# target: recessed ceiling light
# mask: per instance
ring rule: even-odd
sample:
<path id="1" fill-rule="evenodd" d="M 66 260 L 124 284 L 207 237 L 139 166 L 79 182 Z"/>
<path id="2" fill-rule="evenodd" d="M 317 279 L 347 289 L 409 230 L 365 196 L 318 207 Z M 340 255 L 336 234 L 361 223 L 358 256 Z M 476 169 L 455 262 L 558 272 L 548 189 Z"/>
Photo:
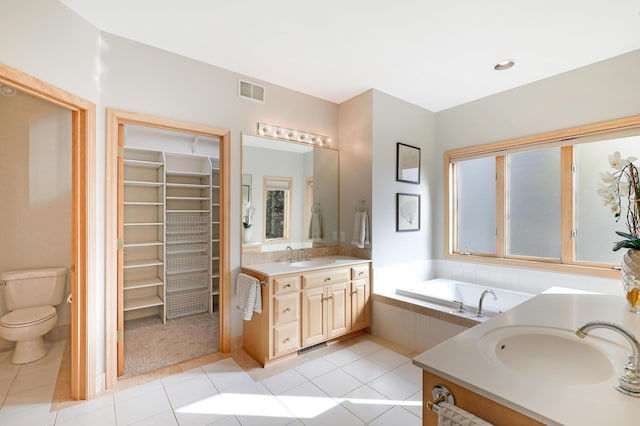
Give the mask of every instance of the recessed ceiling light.
<path id="1" fill-rule="evenodd" d="M 515 65 L 515 61 L 511 60 L 506 60 L 496 64 L 494 67 L 495 70 L 505 70 L 510 68 L 514 66 Z"/>
<path id="2" fill-rule="evenodd" d="M 1 93 L 6 96 L 12 96 L 16 94 L 16 89 L 10 86 L 2 84 L 1 86 L 0 84 L 0 93 Z"/>

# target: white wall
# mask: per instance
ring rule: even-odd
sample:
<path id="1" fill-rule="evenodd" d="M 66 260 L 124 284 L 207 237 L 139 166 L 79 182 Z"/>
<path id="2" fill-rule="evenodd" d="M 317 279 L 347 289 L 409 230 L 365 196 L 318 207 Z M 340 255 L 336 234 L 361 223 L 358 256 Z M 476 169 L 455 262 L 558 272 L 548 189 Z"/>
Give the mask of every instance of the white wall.
<path id="1" fill-rule="evenodd" d="M 435 207 L 434 191 L 436 183 L 435 166 L 438 160 L 431 154 L 436 148 L 435 131 L 435 117 L 432 112 L 378 91 L 373 90 L 372 172 L 373 199 L 372 204 L 372 226 L 374 243 L 372 251 L 375 268 L 395 264 L 413 262 L 432 258 L 432 224 Z M 420 185 L 396 181 L 396 173 L 397 141 L 421 149 Z M 413 232 L 396 232 L 396 193 L 420 194 L 420 230 Z"/>
<path id="2" fill-rule="evenodd" d="M 233 279 L 240 268 L 241 222 L 240 211 L 241 177 L 240 156 L 241 132 L 255 133 L 256 123 L 260 121 L 326 135 L 336 141 L 338 133 L 338 106 L 330 102 L 266 83 L 267 103 L 263 104 L 239 99 L 237 95 L 238 74 L 101 32 L 55 0 L 2 0 L 2 13 L 7 18 L 0 28 L 0 61 L 92 102 L 97 105 L 96 170 L 97 178 L 95 190 L 96 204 L 96 293 L 97 297 L 96 326 L 96 376 L 104 371 L 104 258 L 105 108 L 110 107 L 231 129 L 231 231 L 231 266 Z M 242 321 L 235 311 L 231 318 L 232 337 L 242 334 Z"/>

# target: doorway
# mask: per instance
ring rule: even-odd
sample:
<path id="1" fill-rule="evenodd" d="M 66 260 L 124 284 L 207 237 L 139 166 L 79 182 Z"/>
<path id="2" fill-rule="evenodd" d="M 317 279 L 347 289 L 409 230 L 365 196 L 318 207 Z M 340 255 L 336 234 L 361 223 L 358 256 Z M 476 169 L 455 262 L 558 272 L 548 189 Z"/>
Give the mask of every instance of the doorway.
<path id="1" fill-rule="evenodd" d="M 95 394 L 95 328 L 94 324 L 95 300 L 95 190 L 96 178 L 94 165 L 96 160 L 95 148 L 95 105 L 74 95 L 8 66 L 0 64 L 0 84 L 62 107 L 71 112 L 71 249 L 70 280 L 72 304 L 71 309 L 71 398 L 76 399 L 87 399 Z"/>
<path id="2" fill-rule="evenodd" d="M 136 308 L 144 317 L 149 310 L 163 322 L 171 316 L 167 311 L 167 287 L 170 283 L 168 275 L 162 269 L 171 267 L 168 253 L 169 241 L 160 230 L 172 220 L 180 217 L 170 217 L 168 208 L 165 222 L 162 209 L 150 216 L 164 218 L 154 221 L 134 219 L 129 224 L 137 228 L 143 223 L 146 228 L 152 227 L 152 233 L 160 232 L 156 248 L 147 247 L 147 253 L 157 251 L 157 266 L 145 263 L 145 268 L 158 268 L 148 276 L 144 273 L 136 277 L 138 282 L 153 283 L 153 288 L 126 288 L 123 267 L 126 263 L 125 254 L 127 247 L 137 243 L 127 244 L 123 223 L 125 199 L 122 176 L 126 175 L 124 168 L 127 152 L 124 141 L 125 126 L 134 127 L 154 128 L 161 132 L 179 132 L 207 138 L 214 138 L 219 141 L 219 162 L 215 167 L 217 174 L 209 176 L 210 180 L 217 179 L 217 196 L 216 233 L 215 238 L 218 242 L 211 252 L 215 251 L 215 273 L 211 274 L 218 288 L 216 297 L 219 317 L 219 351 L 230 352 L 230 336 L 229 313 L 230 302 L 229 245 L 229 191 L 230 131 L 198 124 L 183 122 L 130 112 L 107 109 L 107 135 L 106 150 L 107 154 L 106 223 L 106 279 L 107 285 L 106 294 L 106 388 L 112 387 L 124 370 L 124 356 L 125 340 L 124 329 L 126 294 L 134 292 L 148 300 L 153 300 L 153 306 L 142 305 Z M 158 188 L 144 193 L 153 196 L 153 201 L 140 193 L 136 196 L 144 200 L 143 204 L 161 204 L 164 196 L 168 206 L 169 200 L 180 197 L 169 196 L 170 186 L 168 173 L 156 171 L 141 180 L 135 177 L 129 184 L 150 186 Z M 130 153 L 134 162 L 161 169 L 170 163 L 168 157 L 158 149 Z M 173 186 L 191 191 L 204 185 L 180 180 L 194 178 L 180 174 Z M 198 225 L 203 216 L 183 212 L 189 207 L 181 206 L 175 210 L 189 215 L 187 219 L 198 219 Z M 209 158 L 196 167 L 211 170 L 211 164 L 205 165 Z M 157 172 L 163 179 L 151 177 Z M 167 182 L 160 184 L 166 176 Z"/>

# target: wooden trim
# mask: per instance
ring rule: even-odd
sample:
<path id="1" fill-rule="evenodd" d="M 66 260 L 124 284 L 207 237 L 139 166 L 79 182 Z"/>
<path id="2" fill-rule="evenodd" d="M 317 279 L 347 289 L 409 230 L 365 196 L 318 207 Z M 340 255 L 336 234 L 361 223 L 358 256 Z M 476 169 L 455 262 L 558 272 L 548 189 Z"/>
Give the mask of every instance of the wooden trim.
<path id="1" fill-rule="evenodd" d="M 118 124 L 117 143 L 118 144 L 116 156 L 117 178 L 117 240 L 124 243 L 124 221 L 123 217 L 124 213 L 124 180 L 123 176 L 124 170 L 124 161 L 123 156 L 118 153 L 123 152 L 124 144 L 124 124 Z M 124 374 L 124 343 L 123 339 L 124 333 L 124 311 L 118 308 L 116 313 L 117 323 L 116 337 L 117 353 L 117 375 L 120 376 Z M 117 306 L 124 306 L 124 273 L 123 269 L 124 261 L 124 249 L 121 244 L 117 244 Z"/>
<path id="2" fill-rule="evenodd" d="M 221 201 L 220 256 L 220 352 L 230 352 L 230 295 L 230 198 L 229 194 L 230 180 L 230 134 L 228 130 L 201 124 L 181 121 L 121 110 L 107 108 L 106 143 L 105 238 L 105 272 L 107 285 L 105 291 L 105 336 L 106 346 L 105 351 L 106 387 L 110 389 L 117 381 L 117 334 L 118 320 L 117 316 L 118 298 L 117 286 L 112 284 L 117 282 L 118 270 L 117 251 L 118 219 L 118 126 L 125 124 L 132 124 L 220 138 L 220 148 L 221 185 L 220 192 Z"/>
<path id="3" fill-rule="evenodd" d="M 576 249 L 575 238 L 573 238 L 573 230 L 575 221 L 574 192 L 574 177 L 573 166 L 574 162 L 573 151 L 573 146 L 561 147 L 561 175 L 560 179 L 561 191 L 561 201 L 560 205 L 561 211 L 561 229 L 560 233 L 561 243 L 561 263 L 566 264 L 573 264 L 576 260 Z"/>
<path id="4" fill-rule="evenodd" d="M 506 156 L 499 156 L 495 158 L 496 178 L 496 207 L 496 245 L 495 256 L 502 258 L 506 256 L 506 241 L 508 240 L 507 231 L 507 173 Z"/>
<path id="5" fill-rule="evenodd" d="M 94 104 L 72 94 L 4 64 L 0 64 L 0 83 L 8 85 L 28 94 L 71 111 L 72 141 L 72 238 L 71 292 L 73 302 L 71 307 L 71 396 L 75 399 L 87 399 L 95 394 L 95 311 L 96 304 L 95 283 L 96 244 L 95 237 L 95 191 L 96 183 L 95 120 L 96 112 Z"/>
<path id="6" fill-rule="evenodd" d="M 457 161 L 474 157 L 501 154 L 508 151 L 528 149 L 529 150 L 542 146 L 549 147 L 554 144 L 561 146 L 570 143 L 581 143 L 573 139 L 604 134 L 611 132 L 631 130 L 640 128 L 640 115 L 629 117 L 576 127 L 533 135 L 499 142 L 453 150 L 446 152 L 451 161 Z"/>
<path id="7" fill-rule="evenodd" d="M 448 152 L 446 152 L 444 158 L 444 210 L 445 228 L 444 237 L 445 255 L 452 254 L 455 248 L 455 242 L 457 238 L 457 225 L 454 219 L 455 219 L 453 202 L 456 198 L 456 195 L 453 170 L 454 166 L 451 162 Z"/>

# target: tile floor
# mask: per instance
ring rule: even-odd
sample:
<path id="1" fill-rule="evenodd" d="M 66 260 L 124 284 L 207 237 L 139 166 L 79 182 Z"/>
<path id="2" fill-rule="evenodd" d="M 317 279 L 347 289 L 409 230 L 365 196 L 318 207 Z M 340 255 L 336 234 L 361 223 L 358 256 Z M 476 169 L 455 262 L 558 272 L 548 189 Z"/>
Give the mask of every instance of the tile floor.
<path id="1" fill-rule="evenodd" d="M 51 404 L 64 346 L 63 342 L 54 342 L 46 359 L 21 366 L 14 366 L 9 363 L 10 352 L 0 353 L 0 424 L 4 426 L 51 425 L 151 425 L 155 426 L 174 425 L 343 425 L 402 426 L 421 425 L 422 394 L 421 389 L 421 370 L 412 365 L 409 358 L 369 338 L 361 338 L 352 343 L 333 345 L 290 361 L 284 361 L 266 369 L 242 367 L 244 352 L 175 374 L 156 377 L 144 383 L 122 388 L 119 383 L 116 390 L 105 392 L 88 401 L 69 404 Z"/>

